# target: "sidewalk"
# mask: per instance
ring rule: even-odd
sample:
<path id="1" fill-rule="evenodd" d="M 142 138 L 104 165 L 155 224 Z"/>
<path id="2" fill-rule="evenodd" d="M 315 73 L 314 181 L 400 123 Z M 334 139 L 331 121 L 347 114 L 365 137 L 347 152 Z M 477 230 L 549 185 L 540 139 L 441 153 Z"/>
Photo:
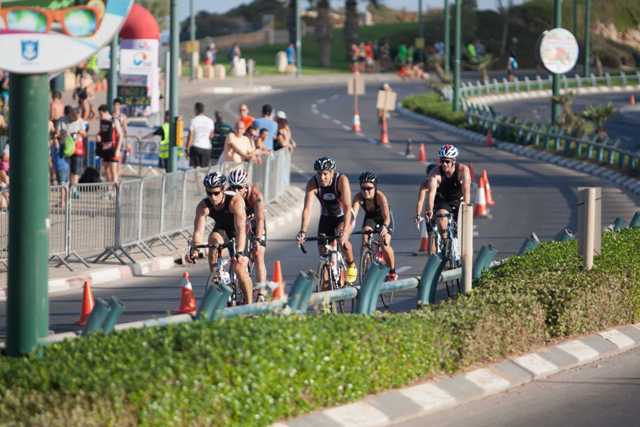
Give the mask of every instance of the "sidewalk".
<path id="1" fill-rule="evenodd" d="M 137 249 L 130 253 L 137 263 L 124 265 L 112 258 L 102 263 L 89 263 L 89 269 L 80 263 L 75 262 L 71 264 L 75 271 L 70 271 L 63 265 L 57 265 L 50 263 L 48 272 L 49 282 L 49 296 L 54 295 L 58 293 L 81 288 L 86 280 L 91 280 L 93 285 L 102 285 L 117 281 L 125 280 L 151 273 L 171 269 L 176 265 L 174 261 L 185 253 L 187 241 L 184 237 L 175 237 L 172 242 L 179 248 L 177 250 L 167 248 L 159 242 L 154 242 L 151 246 L 155 258 L 148 258 Z M 278 199 L 267 206 L 266 218 L 269 228 L 275 230 L 286 226 L 299 216 L 304 196 L 304 192 L 299 188 L 292 186 Z M 0 301 L 6 301 L 7 271 L 1 271 L 0 276 Z M 190 234 L 192 230 L 187 230 Z"/>

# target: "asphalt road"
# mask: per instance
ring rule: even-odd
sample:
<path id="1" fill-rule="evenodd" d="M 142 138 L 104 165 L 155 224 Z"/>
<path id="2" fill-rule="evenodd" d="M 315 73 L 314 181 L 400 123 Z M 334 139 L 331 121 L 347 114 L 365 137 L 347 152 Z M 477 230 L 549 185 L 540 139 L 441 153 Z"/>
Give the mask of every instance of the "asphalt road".
<path id="1" fill-rule="evenodd" d="M 205 93 L 184 98 L 181 102 L 181 110 L 188 115 L 195 100 L 203 100 L 210 115 L 216 108 L 224 112 L 227 119 L 241 101 L 247 100 L 252 112 L 259 112 L 261 104 L 268 102 L 287 112 L 299 147 L 294 156 L 293 184 L 302 187 L 312 169 L 313 160 L 322 155 L 335 156 L 340 171 L 347 174 L 353 184 L 362 170 L 374 170 L 380 178 L 381 188 L 389 197 L 397 223 L 393 244 L 397 252 L 400 277 L 420 274 L 425 258 L 412 256 L 419 244 L 419 235 L 412 221 L 418 186 L 424 178 L 424 166 L 414 159 L 407 159 L 404 154 L 407 139 L 425 143 L 430 160 L 440 145 L 447 142 L 459 145 L 461 162 L 471 162 L 478 173 L 485 167 L 488 171 L 496 205 L 491 209 L 492 218 L 477 221 L 478 236 L 474 242 L 475 248 L 491 243 L 498 249 L 499 257 L 509 256 L 518 250 L 523 240 L 534 230 L 542 239 L 550 239 L 564 227 L 574 228 L 576 219 L 576 186 L 602 185 L 604 190 L 603 221 L 610 224 L 617 215 L 629 218 L 638 208 L 639 200 L 600 180 L 562 168 L 527 159 L 469 142 L 447 132 L 394 115 L 390 122 L 391 144 L 384 147 L 373 143 L 379 134 L 375 117 L 375 86 L 369 84 L 367 95 L 361 99 L 361 117 L 365 137 L 355 135 L 349 130 L 352 118 L 352 103 L 344 87 L 331 86 L 298 90 L 286 90 L 252 98 L 209 95 Z M 121 318 L 122 322 L 164 315 L 177 307 L 179 299 L 179 278 L 183 268 L 177 269 L 95 289 L 97 296 L 115 295 L 125 303 L 125 312 Z M 271 240 L 267 256 L 269 271 L 274 259 L 282 260 L 285 280 L 290 284 L 299 271 L 315 268 L 317 260 L 313 250 L 307 255 L 301 254 L 292 240 L 300 225 L 295 221 L 287 227 L 270 231 Z M 50 298 L 50 327 L 57 332 L 77 329 L 73 323 L 78 318 L 81 302 L 81 292 L 75 291 Z M 202 285 L 208 273 L 203 263 L 190 269 L 197 297 L 202 295 Z M 415 305 L 415 293 L 406 293 L 395 299 L 394 311 L 408 309 Z M 422 91 L 422 84 L 411 83 L 393 86 L 402 96 Z M 4 302 L 0 306 L 0 335 L 5 335 L 6 309 Z"/>
<path id="2" fill-rule="evenodd" d="M 519 427 L 554 427 L 577 426 L 585 427 L 616 426 L 640 426 L 640 410 L 637 404 L 637 392 L 640 385 L 640 348 L 611 358 L 565 372 L 543 380 L 536 381 L 503 393 L 399 424 L 398 427 L 438 426 L 443 427 L 466 427 L 472 425 L 476 427 L 496 427 L 500 426 Z"/>
<path id="3" fill-rule="evenodd" d="M 605 126 L 610 137 L 621 141 L 621 147 L 635 151 L 640 150 L 640 144 L 636 137 L 638 123 L 640 122 L 640 106 L 628 106 L 628 100 L 630 93 L 617 93 L 613 94 L 589 95 L 577 95 L 574 102 L 574 112 L 579 113 L 589 106 L 594 105 L 602 105 L 611 102 L 617 110 L 611 117 Z M 492 106 L 497 113 L 511 115 L 538 122 L 549 123 L 551 114 L 549 98 L 543 99 L 531 99 L 522 101 L 498 103 Z"/>

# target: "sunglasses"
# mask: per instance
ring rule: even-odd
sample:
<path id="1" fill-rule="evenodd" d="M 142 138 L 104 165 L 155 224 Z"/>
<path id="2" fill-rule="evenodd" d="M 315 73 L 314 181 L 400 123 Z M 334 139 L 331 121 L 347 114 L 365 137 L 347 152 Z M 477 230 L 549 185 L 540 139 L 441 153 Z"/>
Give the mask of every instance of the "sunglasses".
<path id="1" fill-rule="evenodd" d="M 218 190 L 214 191 L 207 191 L 207 194 L 210 196 L 217 196 L 221 194 L 222 192 L 222 190 Z"/>
<path id="2" fill-rule="evenodd" d="M 76 6 L 62 9 L 54 10 L 38 7 L 20 7 L 0 8 L 0 32 L 8 31 L 38 33 L 46 33 L 53 29 L 73 37 L 86 37 L 91 36 L 96 32 L 100 22 L 100 18 L 98 9 L 90 6 Z M 54 28 L 54 24 L 59 24 Z"/>
<path id="3" fill-rule="evenodd" d="M 452 164 L 454 163 L 453 160 L 449 159 L 441 159 L 441 163 L 444 164 Z"/>
<path id="4" fill-rule="evenodd" d="M 373 186 L 361 186 L 361 190 L 364 191 L 372 191 L 376 188 Z"/>

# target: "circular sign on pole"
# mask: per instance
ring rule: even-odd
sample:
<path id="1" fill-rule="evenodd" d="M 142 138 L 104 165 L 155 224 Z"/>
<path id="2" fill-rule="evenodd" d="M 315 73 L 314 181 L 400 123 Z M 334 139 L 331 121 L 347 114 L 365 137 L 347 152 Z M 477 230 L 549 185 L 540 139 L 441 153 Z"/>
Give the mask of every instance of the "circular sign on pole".
<path id="1" fill-rule="evenodd" d="M 119 30 L 130 10 L 133 0 L 5 0 L 0 3 L 0 67 L 13 73 L 26 74 L 46 73 L 65 69 L 75 65 L 88 58 L 109 42 Z"/>
<path id="2" fill-rule="evenodd" d="M 543 33 L 539 42 L 539 47 L 538 51 L 540 59 L 545 69 L 551 73 L 556 74 L 565 74 L 575 67 L 579 56 L 579 49 L 577 41 L 574 35 L 569 31 L 563 28 L 555 28 Z"/>

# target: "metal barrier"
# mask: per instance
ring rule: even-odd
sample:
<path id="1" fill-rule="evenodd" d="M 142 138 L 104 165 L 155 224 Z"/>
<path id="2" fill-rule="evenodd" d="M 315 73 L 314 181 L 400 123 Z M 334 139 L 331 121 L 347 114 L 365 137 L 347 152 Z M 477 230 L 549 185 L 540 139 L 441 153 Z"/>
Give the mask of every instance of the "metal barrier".
<path id="1" fill-rule="evenodd" d="M 137 251 L 147 257 L 153 257 L 151 243 L 159 243 L 171 250 L 177 249 L 171 238 L 192 229 L 196 206 L 205 196 L 202 180 L 207 173 L 221 169 L 217 166 L 209 168 L 193 169 L 138 179 L 125 180 L 116 185 L 111 183 L 81 184 L 73 186 L 50 186 L 49 217 L 50 222 L 49 243 L 49 259 L 72 269 L 70 261 L 74 259 L 86 265 L 88 257 L 95 257 L 92 261 L 101 262 L 113 257 L 122 263 L 135 262 L 132 251 Z M 263 191 L 268 201 L 275 199 L 287 190 L 289 181 L 290 168 L 291 154 L 286 150 L 280 150 L 265 158 L 262 164 L 241 164 L 247 169 L 253 183 Z M 6 265 L 8 246 L 9 216 L 6 210 L 0 209 L 0 264 Z M 0 190 L 0 199 L 8 201 L 9 190 Z M 222 168 L 229 170 L 239 166 L 227 164 Z"/>

